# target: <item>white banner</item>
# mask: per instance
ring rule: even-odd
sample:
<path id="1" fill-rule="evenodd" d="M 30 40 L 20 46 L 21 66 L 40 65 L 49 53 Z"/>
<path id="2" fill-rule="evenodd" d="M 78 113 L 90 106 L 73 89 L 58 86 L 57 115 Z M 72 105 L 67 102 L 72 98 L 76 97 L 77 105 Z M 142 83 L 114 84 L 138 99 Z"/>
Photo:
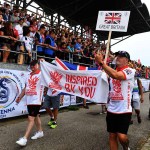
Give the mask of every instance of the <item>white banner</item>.
<path id="1" fill-rule="evenodd" d="M 23 71 L 11 70 L 0 69 L 0 119 L 12 117 L 17 116 L 19 116 L 23 114 L 26 114 L 27 112 L 26 104 L 24 99 L 20 102 L 19 106 L 17 106 L 15 101 L 17 97 L 20 93 L 24 87 L 25 86 L 24 79 L 26 74 L 27 73 Z"/>
<path id="2" fill-rule="evenodd" d="M 106 78 L 107 78 L 105 73 L 104 73 L 99 70 L 78 71 L 70 70 L 63 70 L 45 61 L 40 63 L 41 64 L 42 78 L 42 84 L 45 86 L 56 90 L 62 92 L 77 96 L 90 100 L 97 103 L 107 103 L 107 100 L 109 89 L 108 83 Z"/>
<path id="3" fill-rule="evenodd" d="M 98 16 L 96 28 L 96 30 L 109 31 L 127 32 L 128 24 L 129 21 L 130 11 L 99 11 Z"/>

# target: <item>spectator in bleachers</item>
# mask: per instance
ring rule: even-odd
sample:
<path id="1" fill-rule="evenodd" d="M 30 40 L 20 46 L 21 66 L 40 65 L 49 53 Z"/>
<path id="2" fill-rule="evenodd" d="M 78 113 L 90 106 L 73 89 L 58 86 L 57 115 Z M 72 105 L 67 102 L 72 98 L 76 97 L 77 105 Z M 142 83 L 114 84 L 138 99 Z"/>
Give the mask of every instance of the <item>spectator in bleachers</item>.
<path id="1" fill-rule="evenodd" d="M 4 15 L 3 13 L 3 18 L 5 22 L 10 21 L 10 14 L 8 9 L 6 9 Z"/>
<path id="2" fill-rule="evenodd" d="M 13 15 L 10 17 L 10 21 L 12 22 L 14 28 L 18 23 L 20 18 L 19 19 L 19 15 L 18 11 L 14 11 Z"/>
<path id="3" fill-rule="evenodd" d="M 74 49 L 75 51 L 74 47 L 75 43 L 73 42 L 68 42 L 68 44 L 67 48 L 68 52 L 73 53 L 74 53 Z"/>
<path id="4" fill-rule="evenodd" d="M 20 18 L 18 23 L 15 27 L 16 31 L 17 30 L 19 34 L 19 40 L 21 40 L 23 36 L 23 20 L 24 19 Z"/>
<path id="5" fill-rule="evenodd" d="M 74 58 L 75 62 L 79 62 L 81 59 L 82 53 L 83 51 L 81 43 L 81 38 L 77 38 L 77 41 L 74 47 L 75 49 L 75 53 L 78 54 L 74 56 Z"/>
<path id="6" fill-rule="evenodd" d="M 33 41 L 31 37 L 30 39 L 30 31 L 29 27 L 28 27 L 24 29 L 23 36 L 21 40 L 23 41 L 25 45 L 25 49 L 28 54 L 26 62 L 28 63 L 26 64 L 29 64 L 31 60 L 32 55 Z"/>
<path id="7" fill-rule="evenodd" d="M 53 57 L 54 59 L 55 55 L 55 51 L 59 50 L 58 49 L 58 48 L 55 42 L 56 31 L 53 29 L 49 31 L 49 35 L 46 37 L 45 42 L 48 46 L 49 47 L 45 49 L 45 56 L 48 57 Z"/>
<path id="8" fill-rule="evenodd" d="M 4 15 L 0 14 L 0 27 L 1 29 L 4 25 L 4 21 L 3 16 Z"/>
<path id="9" fill-rule="evenodd" d="M 44 54 L 44 48 L 48 46 L 48 44 L 43 43 L 45 42 L 44 39 L 45 30 L 45 26 L 41 25 L 41 26 L 38 32 L 36 32 L 35 37 L 35 44 L 34 48 L 36 51 L 36 45 L 37 47 L 37 53 L 39 56 L 43 56 Z"/>
<path id="10" fill-rule="evenodd" d="M 3 62 L 7 62 L 8 57 L 10 53 L 10 51 L 15 44 L 15 40 L 16 42 L 17 40 L 15 37 L 14 31 L 12 25 L 12 23 L 10 22 L 6 22 L 3 28 L 0 29 L 0 35 L 6 37 L 2 39 L 1 38 L 1 43 L 3 43 L 1 47 L 3 50 L 4 48 L 3 55 Z"/>
<path id="11" fill-rule="evenodd" d="M 23 18 L 23 28 L 25 26 L 29 26 L 27 19 L 28 18 Z"/>

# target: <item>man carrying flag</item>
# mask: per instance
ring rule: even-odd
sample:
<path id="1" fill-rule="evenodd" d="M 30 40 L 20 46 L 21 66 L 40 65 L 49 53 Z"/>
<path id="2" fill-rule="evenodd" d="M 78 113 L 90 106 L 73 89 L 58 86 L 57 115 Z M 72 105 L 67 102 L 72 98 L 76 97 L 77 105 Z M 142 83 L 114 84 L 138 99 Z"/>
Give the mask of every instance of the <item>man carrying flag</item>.
<path id="1" fill-rule="evenodd" d="M 116 61 L 117 66 L 117 70 L 111 69 L 108 65 L 104 63 L 102 54 L 98 54 L 95 56 L 95 60 L 101 65 L 105 72 L 109 75 L 110 79 L 110 84 L 109 99 L 107 113 L 106 121 L 107 123 L 107 130 L 109 133 L 109 140 L 110 150 L 118 150 L 118 139 L 123 148 L 123 150 L 129 150 L 129 141 L 127 135 L 128 130 L 132 113 L 131 100 L 133 87 L 134 85 L 134 79 L 135 71 L 127 66 L 130 59 L 130 56 L 128 52 L 124 51 L 119 51 L 118 54 Z"/>

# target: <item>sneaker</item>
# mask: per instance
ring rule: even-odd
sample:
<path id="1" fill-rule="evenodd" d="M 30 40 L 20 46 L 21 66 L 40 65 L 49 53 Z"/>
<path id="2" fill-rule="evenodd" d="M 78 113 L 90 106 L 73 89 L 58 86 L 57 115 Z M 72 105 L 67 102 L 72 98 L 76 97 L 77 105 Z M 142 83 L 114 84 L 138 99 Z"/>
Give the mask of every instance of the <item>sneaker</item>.
<path id="1" fill-rule="evenodd" d="M 43 131 L 40 131 L 36 132 L 34 136 L 31 137 L 32 140 L 39 139 L 37 138 L 42 138 L 44 136 Z"/>
<path id="2" fill-rule="evenodd" d="M 51 119 L 48 123 L 49 126 L 51 126 L 54 121 L 55 120 L 51 118 Z"/>
<path id="3" fill-rule="evenodd" d="M 89 109 L 89 106 L 87 105 L 86 106 L 82 106 L 84 107 L 82 108 Z"/>
<path id="4" fill-rule="evenodd" d="M 100 111 L 100 115 L 106 114 L 107 112 L 106 111 L 102 111 L 101 113 Z"/>
<path id="5" fill-rule="evenodd" d="M 16 140 L 16 144 L 20 145 L 21 146 L 26 146 L 27 142 L 27 139 L 23 137 L 21 138 L 17 141 Z"/>
<path id="6" fill-rule="evenodd" d="M 139 116 L 137 116 L 137 120 L 139 124 L 142 122 L 141 117 Z"/>
<path id="7" fill-rule="evenodd" d="M 51 126 L 50 127 L 50 128 L 55 129 L 57 127 L 57 123 L 55 122 L 53 122 Z"/>

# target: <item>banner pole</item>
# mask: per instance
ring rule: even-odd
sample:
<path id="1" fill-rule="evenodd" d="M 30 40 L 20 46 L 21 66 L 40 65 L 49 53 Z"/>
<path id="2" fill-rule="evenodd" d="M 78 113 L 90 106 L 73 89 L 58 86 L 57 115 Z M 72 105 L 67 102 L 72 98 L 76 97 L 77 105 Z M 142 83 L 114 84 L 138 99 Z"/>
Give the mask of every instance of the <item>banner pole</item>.
<path id="1" fill-rule="evenodd" d="M 107 61 L 109 50 L 110 43 L 112 32 L 113 31 L 109 31 L 109 33 L 107 45 L 105 56 L 104 62 L 106 63 Z"/>

